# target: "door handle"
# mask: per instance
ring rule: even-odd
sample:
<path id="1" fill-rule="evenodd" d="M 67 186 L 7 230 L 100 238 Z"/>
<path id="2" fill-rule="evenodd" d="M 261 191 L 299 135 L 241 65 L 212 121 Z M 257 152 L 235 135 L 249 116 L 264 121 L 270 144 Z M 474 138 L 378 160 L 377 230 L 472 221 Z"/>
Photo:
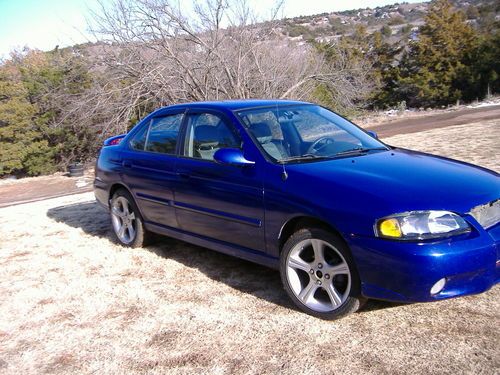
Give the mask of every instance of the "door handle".
<path id="1" fill-rule="evenodd" d="M 130 168 L 132 167 L 132 163 L 129 161 L 123 161 L 122 164 L 122 166 L 126 168 Z"/>

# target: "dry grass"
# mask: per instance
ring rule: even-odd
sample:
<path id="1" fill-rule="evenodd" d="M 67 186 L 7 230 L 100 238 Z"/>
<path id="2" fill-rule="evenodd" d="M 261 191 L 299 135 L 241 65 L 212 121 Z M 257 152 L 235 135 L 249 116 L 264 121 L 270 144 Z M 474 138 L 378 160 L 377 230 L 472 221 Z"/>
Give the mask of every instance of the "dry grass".
<path id="1" fill-rule="evenodd" d="M 500 368 L 500 288 L 496 287 L 485 294 L 428 304 L 398 305 L 372 301 L 360 312 L 339 321 L 325 322 L 295 311 L 281 287 L 278 273 L 256 265 L 167 238 L 149 248 L 134 250 L 121 247 L 114 242 L 106 212 L 97 206 L 91 193 L 87 193 L 29 204 L 0 209 L 0 373 L 12 374 L 71 373 L 183 374 L 200 373 L 222 374 L 243 373 L 337 374 L 444 373 L 497 374 Z M 422 147 L 420 135 L 412 134 L 414 145 Z M 476 127 L 470 137 L 481 137 L 481 127 Z"/>

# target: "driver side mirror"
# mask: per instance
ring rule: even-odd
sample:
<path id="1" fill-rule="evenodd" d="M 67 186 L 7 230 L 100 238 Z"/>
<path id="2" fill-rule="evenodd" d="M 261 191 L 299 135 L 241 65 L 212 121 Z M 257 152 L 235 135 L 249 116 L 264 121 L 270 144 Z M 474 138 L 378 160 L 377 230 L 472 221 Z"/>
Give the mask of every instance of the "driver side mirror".
<path id="1" fill-rule="evenodd" d="M 238 149 L 230 148 L 223 148 L 216 151 L 214 155 L 214 160 L 218 163 L 223 164 L 227 164 L 235 166 L 241 167 L 252 166 L 256 162 L 245 159 L 242 150 Z"/>
<path id="2" fill-rule="evenodd" d="M 372 131 L 368 130 L 367 133 L 372 137 L 376 139 L 378 139 L 378 136 L 376 132 L 374 131 Z"/>

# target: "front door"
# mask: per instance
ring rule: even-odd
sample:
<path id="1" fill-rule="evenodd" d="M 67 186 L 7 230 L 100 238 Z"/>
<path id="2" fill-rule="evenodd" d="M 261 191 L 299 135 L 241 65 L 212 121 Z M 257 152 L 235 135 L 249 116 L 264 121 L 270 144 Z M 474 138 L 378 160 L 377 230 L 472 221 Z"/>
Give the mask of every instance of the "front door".
<path id="1" fill-rule="evenodd" d="M 191 233 L 219 240 L 259 251 L 265 252 L 264 233 L 263 182 L 257 166 L 241 167 L 219 164 L 214 161 L 214 153 L 221 148 L 241 148 L 242 144 L 238 133 L 231 122 L 221 113 L 214 111 L 191 110 L 186 114 L 184 138 L 180 156 L 177 162 L 176 170 L 178 177 L 178 184 L 175 190 L 175 203 L 177 219 L 181 229 Z"/>

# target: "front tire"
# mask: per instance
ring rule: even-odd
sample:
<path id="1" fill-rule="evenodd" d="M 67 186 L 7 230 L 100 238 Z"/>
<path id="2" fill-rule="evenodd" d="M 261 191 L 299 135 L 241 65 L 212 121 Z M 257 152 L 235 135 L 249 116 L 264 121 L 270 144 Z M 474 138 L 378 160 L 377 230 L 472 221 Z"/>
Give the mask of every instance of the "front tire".
<path id="1" fill-rule="evenodd" d="M 360 284 L 357 272 L 349 250 L 343 241 L 337 236 L 330 232 L 315 228 L 300 229 L 285 242 L 280 258 L 280 272 L 284 288 L 294 303 L 303 311 L 313 316 L 328 320 L 338 319 L 356 311 L 360 308 L 364 300 L 360 295 Z"/>
<path id="2" fill-rule="evenodd" d="M 125 246 L 134 248 L 146 246 L 149 241 L 150 234 L 145 229 L 141 215 L 130 193 L 123 189 L 118 189 L 113 195 L 110 206 L 111 206 L 111 221 L 114 232 L 119 242 Z"/>

